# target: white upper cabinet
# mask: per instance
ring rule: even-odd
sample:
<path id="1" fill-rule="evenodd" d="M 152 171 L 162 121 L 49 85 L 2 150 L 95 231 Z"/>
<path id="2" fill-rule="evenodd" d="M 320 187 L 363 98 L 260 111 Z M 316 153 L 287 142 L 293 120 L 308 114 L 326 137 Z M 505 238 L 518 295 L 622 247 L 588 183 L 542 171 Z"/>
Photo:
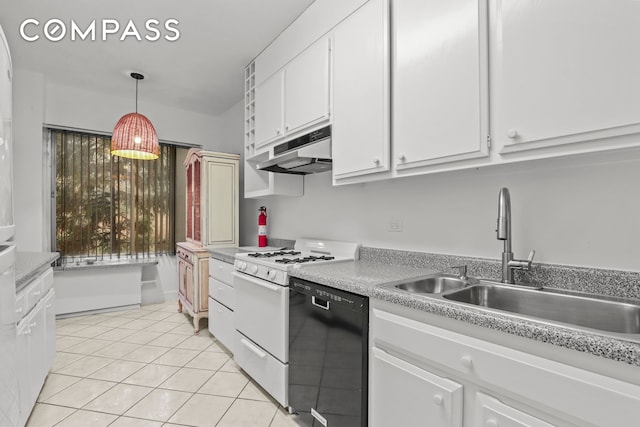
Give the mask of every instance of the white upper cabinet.
<path id="1" fill-rule="evenodd" d="M 256 149 L 285 137 L 293 137 L 314 125 L 329 120 L 329 69 L 330 39 L 322 38 L 301 53 L 283 68 L 255 87 L 255 143 Z"/>
<path id="2" fill-rule="evenodd" d="M 640 132 L 640 24 L 640 3 L 636 0 L 564 0 L 559 2 L 551 0 L 496 0 L 492 26 L 496 31 L 492 36 L 492 115 L 494 140 L 503 146 L 501 153 L 542 148 L 554 146 L 557 153 L 560 146 L 564 146 L 564 155 L 585 150 L 585 146 L 576 146 L 571 143 L 614 137 Z M 604 141 L 597 149 L 615 148 L 621 138 Z"/>
<path id="3" fill-rule="evenodd" d="M 412 173 L 419 173 L 431 165 L 487 156 L 488 152 L 488 79 L 487 52 L 488 40 L 486 0 L 392 0 L 393 90 L 392 100 L 393 132 L 393 158 L 392 163 L 399 175 L 408 170 Z M 421 167 L 418 171 L 412 170 Z"/>
<path id="4" fill-rule="evenodd" d="M 389 48 L 389 0 L 370 0 L 336 27 L 333 33 L 333 71 L 332 94 L 333 106 L 332 129 L 332 148 L 334 184 L 344 183 L 345 179 L 389 170 L 390 147 Z"/>
<path id="5" fill-rule="evenodd" d="M 285 83 L 284 88 L 285 93 L 284 97 L 285 117 L 284 129 L 286 133 L 291 133 L 329 118 L 329 72 L 330 38 L 323 38 L 305 50 L 285 67 L 284 76 Z"/>
<path id="6" fill-rule="evenodd" d="M 255 87 L 255 142 L 256 148 L 275 140 L 283 135 L 283 71 L 279 71 Z"/>

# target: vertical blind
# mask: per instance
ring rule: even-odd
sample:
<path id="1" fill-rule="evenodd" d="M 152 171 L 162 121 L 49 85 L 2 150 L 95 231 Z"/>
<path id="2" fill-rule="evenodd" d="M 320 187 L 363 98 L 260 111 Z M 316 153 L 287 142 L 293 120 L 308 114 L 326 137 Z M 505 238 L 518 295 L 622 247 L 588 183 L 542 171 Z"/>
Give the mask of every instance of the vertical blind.
<path id="1" fill-rule="evenodd" d="M 55 250 L 61 252 L 63 257 L 94 257 L 99 259 L 127 257 L 142 257 L 161 254 L 173 254 L 175 250 L 175 174 L 176 150 L 174 146 L 161 144 L 159 159 L 151 161 L 133 160 L 110 155 L 111 140 L 109 136 L 74 131 L 51 129 L 51 140 L 55 150 L 56 177 L 55 182 Z"/>

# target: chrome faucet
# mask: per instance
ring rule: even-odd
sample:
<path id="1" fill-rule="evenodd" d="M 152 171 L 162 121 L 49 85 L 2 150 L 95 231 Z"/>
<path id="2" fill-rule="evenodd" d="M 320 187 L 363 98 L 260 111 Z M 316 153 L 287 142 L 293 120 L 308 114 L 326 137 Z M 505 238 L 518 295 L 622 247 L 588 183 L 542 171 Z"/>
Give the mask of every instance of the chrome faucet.
<path id="1" fill-rule="evenodd" d="M 513 270 L 521 270 L 530 271 L 533 259 L 535 255 L 535 250 L 531 251 L 527 260 L 520 260 L 514 259 L 511 242 L 511 209 L 510 194 L 508 188 L 501 188 L 499 193 L 497 227 L 496 230 L 498 240 L 504 240 L 504 247 L 502 255 L 502 283 L 515 284 Z"/>

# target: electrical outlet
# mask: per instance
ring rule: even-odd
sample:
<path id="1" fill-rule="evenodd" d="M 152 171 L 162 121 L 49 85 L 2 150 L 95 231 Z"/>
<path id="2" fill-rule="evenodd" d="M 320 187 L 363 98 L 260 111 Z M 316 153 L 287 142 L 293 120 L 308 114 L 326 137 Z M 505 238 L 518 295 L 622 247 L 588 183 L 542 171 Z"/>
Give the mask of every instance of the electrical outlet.
<path id="1" fill-rule="evenodd" d="M 398 219 L 390 219 L 388 223 L 388 232 L 402 232 L 403 230 L 403 224 L 402 220 Z"/>

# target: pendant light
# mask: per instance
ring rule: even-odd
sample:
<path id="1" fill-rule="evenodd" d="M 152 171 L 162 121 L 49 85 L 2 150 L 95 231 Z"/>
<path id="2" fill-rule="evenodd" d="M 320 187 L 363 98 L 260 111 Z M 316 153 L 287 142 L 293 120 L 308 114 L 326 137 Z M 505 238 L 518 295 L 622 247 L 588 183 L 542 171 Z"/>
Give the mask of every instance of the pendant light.
<path id="1" fill-rule="evenodd" d="M 144 79 L 143 74 L 135 73 L 130 73 L 131 77 L 136 80 L 136 112 L 124 115 L 117 123 L 113 131 L 111 142 L 111 154 L 127 158 L 145 160 L 153 160 L 159 158 L 159 147 L 157 135 L 154 127 L 147 117 L 137 112 L 138 96 L 138 81 Z"/>

